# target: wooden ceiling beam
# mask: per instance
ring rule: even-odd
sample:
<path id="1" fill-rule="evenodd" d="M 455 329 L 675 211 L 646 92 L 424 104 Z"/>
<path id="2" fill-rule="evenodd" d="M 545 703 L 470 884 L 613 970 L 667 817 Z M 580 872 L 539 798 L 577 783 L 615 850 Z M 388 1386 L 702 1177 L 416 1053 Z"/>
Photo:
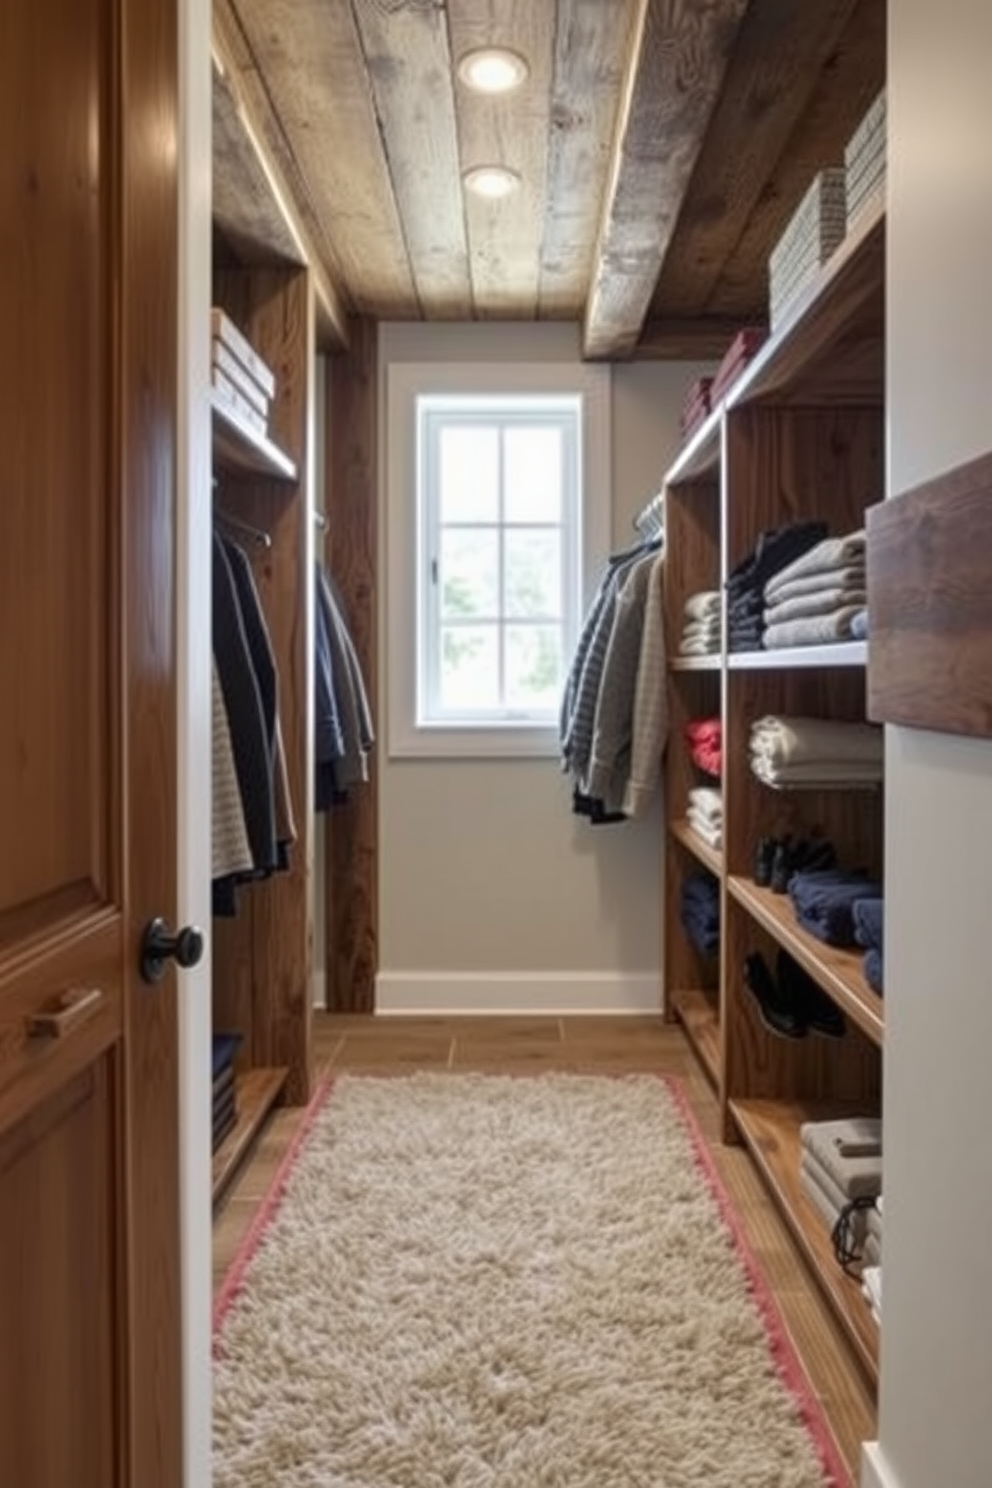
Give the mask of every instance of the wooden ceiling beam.
<path id="1" fill-rule="evenodd" d="M 735 336 L 750 323 L 747 319 L 731 317 L 685 317 L 671 316 L 646 320 L 639 339 L 631 354 L 633 360 L 719 361 Z"/>
<path id="2" fill-rule="evenodd" d="M 272 233 L 282 245 L 286 257 L 307 265 L 313 282 L 319 345 L 331 351 L 348 345 L 347 312 L 311 225 L 304 218 L 299 199 L 269 141 L 275 122 L 260 116 L 261 109 L 270 109 L 263 91 L 245 87 L 247 69 L 238 63 L 239 38 L 235 32 L 237 22 L 225 0 L 214 0 L 212 49 L 214 68 L 214 120 L 221 119 L 223 152 L 214 154 L 214 190 L 218 222 L 234 240 L 263 245 Z"/>
<path id="3" fill-rule="evenodd" d="M 431 320 L 465 320 L 474 317 L 447 16 L 444 6 L 379 7 L 364 0 L 352 0 L 352 12 L 360 40 L 393 193 L 401 222 L 422 317 Z"/>
<path id="4" fill-rule="evenodd" d="M 741 25 L 739 38 L 699 157 L 692 187 L 660 275 L 651 311 L 653 315 L 704 314 L 723 269 L 740 240 L 768 182 L 859 0 L 820 0 L 815 6 L 796 4 L 794 0 L 754 0 Z"/>
<path id="5" fill-rule="evenodd" d="M 748 0 L 639 0 L 626 84 L 620 111 L 584 323 L 583 350 L 587 358 L 621 358 L 630 355 L 640 334 L 721 86 Z"/>

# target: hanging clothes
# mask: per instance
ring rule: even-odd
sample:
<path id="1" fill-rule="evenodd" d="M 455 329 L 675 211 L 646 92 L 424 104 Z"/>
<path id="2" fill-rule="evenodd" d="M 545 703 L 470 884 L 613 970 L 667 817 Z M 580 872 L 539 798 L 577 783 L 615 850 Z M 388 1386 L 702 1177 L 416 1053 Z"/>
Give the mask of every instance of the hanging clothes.
<path id="1" fill-rule="evenodd" d="M 658 782 L 667 727 L 665 660 L 663 625 L 663 554 L 659 538 L 610 558 L 586 619 L 566 683 L 560 716 L 561 767 L 573 777 L 573 810 L 597 824 L 620 821 L 643 814 Z"/>
<path id="2" fill-rule="evenodd" d="M 236 911 L 235 892 L 239 885 L 288 867 L 289 847 L 296 837 L 278 710 L 278 679 L 270 637 L 248 557 L 239 547 L 215 533 L 213 539 L 213 657 L 217 685 L 214 712 L 214 796 L 213 819 L 214 855 L 213 893 L 215 914 L 230 915 Z M 232 786 L 236 782 L 245 839 L 238 834 Z"/>
<path id="3" fill-rule="evenodd" d="M 374 730 L 367 689 L 356 650 L 346 622 L 340 596 L 333 582 L 318 562 L 316 570 L 315 743 L 315 802 L 318 812 L 347 800 L 349 788 L 369 780 L 369 757 L 374 744 Z"/>

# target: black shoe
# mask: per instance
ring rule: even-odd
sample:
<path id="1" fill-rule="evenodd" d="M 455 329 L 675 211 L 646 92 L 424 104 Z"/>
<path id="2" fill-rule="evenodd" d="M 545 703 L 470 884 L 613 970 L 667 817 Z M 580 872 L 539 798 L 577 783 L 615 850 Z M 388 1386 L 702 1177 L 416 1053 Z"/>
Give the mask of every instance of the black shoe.
<path id="1" fill-rule="evenodd" d="M 761 953 L 754 953 L 746 957 L 744 965 L 744 981 L 755 1000 L 761 1021 L 768 1030 L 775 1035 L 794 1039 L 804 1037 L 806 1033 L 806 1024 L 799 1010 L 793 1003 L 790 997 L 774 979 Z"/>
<path id="2" fill-rule="evenodd" d="M 784 950 L 779 950 L 776 963 L 776 974 L 779 987 L 797 1011 L 811 1032 L 835 1039 L 844 1037 L 847 1031 L 845 1016 L 800 964 Z"/>
<path id="3" fill-rule="evenodd" d="M 766 887 L 770 885 L 775 852 L 778 845 L 776 839 L 771 837 L 760 837 L 755 851 L 753 881 L 757 886 Z"/>
<path id="4" fill-rule="evenodd" d="M 794 860 L 795 850 L 791 837 L 787 837 L 776 844 L 772 865 L 770 880 L 770 887 L 773 893 L 782 895 L 787 892 L 788 884 L 795 870 L 795 864 Z"/>
<path id="5" fill-rule="evenodd" d="M 830 869 L 836 866 L 836 852 L 831 840 L 818 836 L 802 839 L 796 844 L 792 858 L 793 871 L 816 871 Z"/>

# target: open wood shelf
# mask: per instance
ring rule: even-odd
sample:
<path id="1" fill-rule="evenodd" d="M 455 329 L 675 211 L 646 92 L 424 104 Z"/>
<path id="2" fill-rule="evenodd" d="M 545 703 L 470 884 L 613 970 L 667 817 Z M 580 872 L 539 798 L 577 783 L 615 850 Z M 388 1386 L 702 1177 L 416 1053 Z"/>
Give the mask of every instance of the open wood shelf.
<path id="1" fill-rule="evenodd" d="M 878 1385 L 879 1331 L 857 1279 L 845 1273 L 835 1258 L 828 1231 L 821 1215 L 807 1199 L 800 1182 L 800 1126 L 807 1121 L 830 1120 L 864 1109 L 836 1103 L 749 1099 L 730 1101 L 730 1111 L 746 1144 L 818 1282 L 836 1314 L 859 1361 L 872 1383 Z"/>
<path id="2" fill-rule="evenodd" d="M 722 663 L 722 657 L 720 653 L 698 656 L 682 656 L 676 655 L 669 660 L 669 670 L 689 672 L 720 671 Z"/>
<path id="3" fill-rule="evenodd" d="M 721 1062 L 720 1028 L 716 994 L 694 989 L 679 989 L 671 993 L 671 1007 L 680 1019 L 688 1039 L 706 1075 L 715 1089 L 719 1088 Z"/>
<path id="4" fill-rule="evenodd" d="M 851 1020 L 874 1044 L 881 1045 L 884 1031 L 884 1002 L 867 984 L 862 969 L 863 952 L 830 946 L 810 934 L 798 924 L 790 898 L 758 886 L 744 876 L 731 876 L 728 881 L 729 892 L 775 940 L 795 958 Z"/>
<path id="5" fill-rule="evenodd" d="M 717 474 L 721 450 L 721 404 L 715 407 L 703 422 L 695 429 L 681 449 L 667 475 L 667 484 L 698 480 L 703 477 Z"/>
<path id="6" fill-rule="evenodd" d="M 235 1083 L 237 1111 L 237 1121 L 212 1157 L 212 1200 L 215 1205 L 231 1181 L 270 1111 L 280 1097 L 288 1077 L 289 1069 L 256 1067 L 236 1076 Z"/>
<path id="7" fill-rule="evenodd" d="M 274 478 L 292 482 L 297 478 L 297 465 L 272 441 L 239 418 L 231 409 L 214 397 L 212 403 L 213 451 L 215 466 L 235 475 Z"/>
<path id="8" fill-rule="evenodd" d="M 885 212 L 884 202 L 864 213 L 816 277 L 793 301 L 787 316 L 726 395 L 727 408 L 758 401 L 803 403 L 813 394 L 823 401 L 881 404 L 884 385 L 884 290 Z"/>
<path id="9" fill-rule="evenodd" d="M 695 830 L 687 819 L 678 819 L 669 824 L 670 835 L 680 843 L 714 875 L 720 877 L 723 870 L 723 855 L 721 850 L 711 847 Z"/>
<path id="10" fill-rule="evenodd" d="M 867 641 L 851 641 L 825 645 L 777 649 L 749 652 L 736 652 L 728 654 L 727 663 L 728 670 L 793 670 L 799 668 L 822 668 L 844 666 L 865 668 L 867 661 Z"/>

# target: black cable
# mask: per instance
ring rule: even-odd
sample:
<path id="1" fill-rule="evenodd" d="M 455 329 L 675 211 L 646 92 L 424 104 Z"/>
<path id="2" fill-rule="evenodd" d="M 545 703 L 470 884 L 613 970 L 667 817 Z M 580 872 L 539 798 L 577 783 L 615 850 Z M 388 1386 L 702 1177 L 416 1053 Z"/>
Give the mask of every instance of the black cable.
<path id="1" fill-rule="evenodd" d="M 875 1196 L 862 1196 L 851 1201 L 843 1207 L 831 1231 L 831 1240 L 834 1250 L 835 1258 L 848 1275 L 858 1275 L 850 1269 L 863 1261 L 863 1249 L 854 1236 L 853 1216 L 857 1213 L 878 1209 Z"/>

